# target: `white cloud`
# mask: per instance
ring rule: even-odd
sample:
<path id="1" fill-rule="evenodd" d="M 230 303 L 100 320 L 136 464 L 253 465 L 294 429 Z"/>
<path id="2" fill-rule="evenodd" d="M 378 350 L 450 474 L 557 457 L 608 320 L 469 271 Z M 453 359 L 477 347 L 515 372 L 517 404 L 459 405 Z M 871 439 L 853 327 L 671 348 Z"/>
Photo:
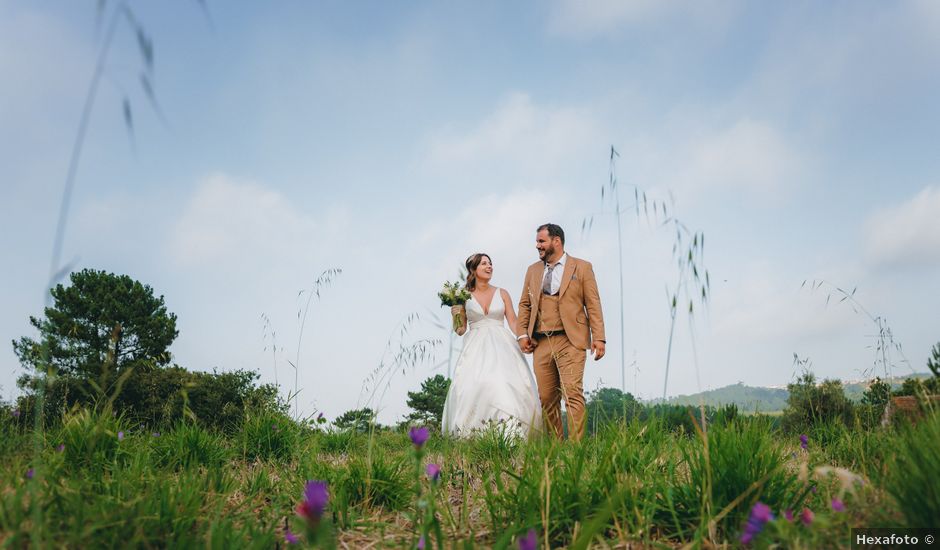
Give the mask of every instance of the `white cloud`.
<path id="1" fill-rule="evenodd" d="M 694 137 L 686 144 L 684 152 L 676 164 L 680 168 L 673 181 L 679 189 L 725 189 L 749 191 L 762 193 L 779 191 L 797 184 L 806 164 L 800 154 L 790 145 L 782 134 L 768 122 L 744 118 L 726 128 L 708 134 Z"/>
<path id="2" fill-rule="evenodd" d="M 433 251 L 434 261 L 427 263 L 427 277 L 455 277 L 458 269 L 469 255 L 476 252 L 485 252 L 491 255 L 494 263 L 494 284 L 504 287 L 516 298 L 526 267 L 537 259 L 534 247 L 535 230 L 540 224 L 563 217 L 568 198 L 553 190 L 537 189 L 519 189 L 505 194 L 490 194 L 472 199 L 450 215 L 429 222 L 420 232 L 414 243 L 417 255 L 426 257 L 429 251 Z"/>
<path id="3" fill-rule="evenodd" d="M 661 200 L 672 191 L 682 203 L 690 204 L 704 194 L 718 193 L 754 200 L 775 200 L 799 188 L 812 174 L 815 160 L 799 147 L 772 122 L 747 116 L 729 118 L 706 109 L 679 109 L 670 115 L 661 129 L 652 129 L 645 134 L 637 134 L 621 141 L 618 171 L 622 179 L 640 182 L 640 186 Z"/>
<path id="4" fill-rule="evenodd" d="M 575 0 L 558 0 L 553 4 L 549 19 L 549 30 L 561 35 L 580 36 L 609 35 L 625 27 L 653 23 L 672 17 L 681 16 L 689 18 L 710 26 L 724 26 L 734 11 L 735 2 L 726 1 L 703 4 L 673 0 L 595 0 L 587 2 Z"/>
<path id="5" fill-rule="evenodd" d="M 872 264 L 890 266 L 931 266 L 940 264 L 940 188 L 928 186 L 911 199 L 901 204 L 883 209 L 872 216 L 867 222 L 867 257 Z"/>
<path id="6" fill-rule="evenodd" d="M 216 174 L 205 179 L 197 188 L 171 232 L 170 253 L 173 259 L 183 265 L 192 266 L 249 264 L 258 268 L 275 263 L 283 265 L 301 256 L 307 256 L 312 248 L 322 252 L 322 243 L 336 242 L 331 237 L 343 223 L 341 214 L 336 214 L 322 223 L 317 223 L 307 214 L 299 210 L 282 194 L 257 183 L 237 180 L 223 174 Z"/>
<path id="7" fill-rule="evenodd" d="M 494 111 L 482 120 L 475 128 L 463 133 L 439 132 L 428 139 L 427 153 L 423 163 L 425 169 L 433 174 L 446 174 L 449 179 L 464 178 L 468 183 L 500 181 L 515 186 L 557 182 L 573 176 L 578 165 L 588 159 L 592 162 L 599 158 L 602 163 L 606 136 L 589 110 L 570 107 L 547 107 L 535 104 L 528 94 L 515 92 L 505 97 Z"/>

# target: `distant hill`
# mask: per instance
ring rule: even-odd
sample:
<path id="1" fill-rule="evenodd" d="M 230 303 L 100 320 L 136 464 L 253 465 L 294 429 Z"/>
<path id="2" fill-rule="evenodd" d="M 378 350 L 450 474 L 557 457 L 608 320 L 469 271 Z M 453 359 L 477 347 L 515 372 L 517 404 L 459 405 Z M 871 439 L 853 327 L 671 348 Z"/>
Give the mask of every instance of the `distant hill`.
<path id="1" fill-rule="evenodd" d="M 769 412 L 780 411 L 785 409 L 788 393 L 786 389 L 747 386 L 740 382 L 739 383 L 690 395 L 681 395 L 667 399 L 667 403 L 679 405 L 699 405 L 702 400 L 705 405 L 716 406 L 735 404 L 739 410 L 746 412 Z"/>
<path id="2" fill-rule="evenodd" d="M 699 405 L 700 400 L 706 405 L 717 407 L 733 403 L 743 412 L 755 412 L 772 413 L 784 410 L 788 396 L 788 391 L 783 388 L 759 387 L 749 386 L 739 383 L 695 394 L 675 396 L 666 400 L 668 404 L 685 405 Z M 864 392 L 867 388 L 869 381 L 844 381 L 843 385 L 846 396 L 853 401 L 860 401 Z M 905 379 L 912 377 L 926 378 L 932 375 L 928 373 L 916 373 L 911 375 L 894 377 L 888 380 L 893 388 L 900 386 Z M 660 399 L 653 402 L 661 402 Z"/>

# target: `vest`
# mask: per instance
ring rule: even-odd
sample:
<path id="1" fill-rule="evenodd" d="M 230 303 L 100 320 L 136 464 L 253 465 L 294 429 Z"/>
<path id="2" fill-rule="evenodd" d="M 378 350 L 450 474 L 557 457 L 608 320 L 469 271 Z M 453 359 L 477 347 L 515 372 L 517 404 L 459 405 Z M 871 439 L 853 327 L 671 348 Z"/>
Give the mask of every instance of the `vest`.
<path id="1" fill-rule="evenodd" d="M 559 295 L 547 295 L 543 294 L 540 299 L 537 323 L 536 322 L 535 332 L 564 332 L 559 305 Z"/>

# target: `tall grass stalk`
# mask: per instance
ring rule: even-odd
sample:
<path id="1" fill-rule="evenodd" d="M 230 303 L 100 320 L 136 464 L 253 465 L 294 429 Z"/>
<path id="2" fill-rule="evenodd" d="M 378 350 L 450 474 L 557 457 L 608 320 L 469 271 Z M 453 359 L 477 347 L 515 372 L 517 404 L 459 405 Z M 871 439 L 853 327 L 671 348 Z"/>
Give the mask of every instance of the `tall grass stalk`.
<path id="1" fill-rule="evenodd" d="M 891 356 L 893 351 L 901 356 L 901 362 L 910 366 L 910 363 L 904 355 L 901 342 L 895 339 L 893 331 L 884 317 L 880 315 L 873 315 L 855 296 L 858 288 L 854 287 L 850 292 L 824 279 L 818 280 L 813 279 L 810 284 L 810 292 L 816 292 L 822 288 L 826 288 L 826 305 L 829 305 L 833 297 L 838 298 L 838 304 L 847 303 L 855 313 L 864 315 L 876 330 L 876 334 L 871 336 L 875 339 L 875 344 L 872 348 L 875 358 L 871 366 L 874 370 L 880 365 L 886 379 L 891 377 L 895 366 L 894 361 Z M 808 280 L 804 280 L 801 285 L 801 289 L 806 288 Z"/>
<path id="2" fill-rule="evenodd" d="M 302 298 L 306 292 L 306 300 L 303 307 L 299 309 L 297 315 L 300 322 L 295 360 L 291 365 L 294 370 L 294 390 L 292 398 L 295 405 L 295 418 L 299 420 L 299 402 L 297 399 L 299 393 L 298 376 L 300 361 L 301 348 L 304 330 L 312 299 L 315 297 L 319 300 L 321 289 L 330 285 L 336 277 L 342 273 L 342 269 L 336 268 L 329 268 L 321 273 L 314 282 L 311 288 L 306 290 L 301 290 L 298 294 L 298 298 Z"/>
<path id="3" fill-rule="evenodd" d="M 160 115 L 153 87 L 153 43 L 145 29 L 125 0 L 120 0 L 111 13 L 86 92 L 75 138 L 72 143 L 59 209 L 51 254 L 48 280 L 44 289 L 44 305 L 49 308 L 52 298 L 49 291 L 73 268 L 74 261 L 62 267 L 61 261 L 71 203 L 83 150 L 99 88 L 120 22 L 125 21 L 135 32 L 141 60 L 140 83 L 152 107 Z M 40 349 L 41 364 L 46 365 L 46 375 L 39 377 L 34 408 L 33 445 L 33 456 L 36 474 L 34 482 L 29 484 L 29 495 L 32 503 L 38 502 L 36 487 L 43 478 L 44 472 L 42 461 L 43 421 L 43 407 L 46 385 L 55 375 L 49 360 L 49 351 L 47 343 L 43 342 Z M 125 124 L 129 132 L 133 131 L 131 100 L 125 95 L 122 104 Z M 34 547 L 44 547 L 42 530 L 33 529 L 30 540 Z M 33 521 L 36 526 L 42 523 L 42 507 L 33 505 Z M 104 15 L 107 3 L 103 0 L 97 3 L 98 21 Z M 208 17 L 208 9 L 203 0 L 198 1 Z"/>
<path id="4" fill-rule="evenodd" d="M 620 184 L 615 174 L 616 160 L 621 154 L 611 145 L 608 182 L 600 188 L 602 210 L 583 218 L 581 228 L 583 234 L 590 233 L 596 218 L 612 214 L 616 219 L 619 255 L 620 274 L 621 367 L 622 389 L 625 393 L 626 377 L 623 277 L 622 214 L 632 212 L 637 220 L 656 221 L 660 227 L 670 227 L 676 232 L 671 253 L 677 265 L 677 280 L 674 287 L 666 286 L 670 317 L 670 324 L 665 363 L 663 400 L 666 399 L 677 315 L 680 307 L 686 311 L 691 320 L 694 316 L 696 300 L 703 307 L 707 305 L 710 295 L 710 278 L 708 270 L 704 266 L 704 233 L 690 231 L 686 225 L 672 214 L 666 201 L 648 197 L 647 192 L 636 185 L 631 185 L 635 199 L 632 204 L 622 206 L 620 200 Z M 612 202 L 612 211 L 604 210 L 608 202 Z M 689 336 L 694 339 L 694 333 Z"/>

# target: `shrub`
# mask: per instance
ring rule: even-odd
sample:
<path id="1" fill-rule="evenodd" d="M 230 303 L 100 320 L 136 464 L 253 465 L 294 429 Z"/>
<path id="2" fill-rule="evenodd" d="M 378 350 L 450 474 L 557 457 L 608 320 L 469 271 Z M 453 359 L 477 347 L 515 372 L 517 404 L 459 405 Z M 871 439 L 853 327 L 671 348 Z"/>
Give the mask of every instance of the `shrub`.
<path id="1" fill-rule="evenodd" d="M 915 377 L 909 377 L 904 380 L 900 388 L 894 391 L 892 395 L 899 396 L 920 396 L 940 393 L 940 378 L 936 377 L 923 379 Z"/>
<path id="2" fill-rule="evenodd" d="M 43 403 L 43 423 L 53 426 L 59 424 L 64 414 L 76 406 L 93 407 L 111 400 L 113 409 L 124 415 L 129 424 L 143 424 L 152 428 L 173 426 L 185 418 L 193 416 L 202 427 L 231 431 L 237 430 L 244 418 L 245 410 L 261 408 L 284 411 L 286 406 L 278 401 L 277 390 L 273 385 L 254 385 L 260 374 L 242 369 L 229 372 L 191 372 L 177 365 L 167 367 L 156 367 L 131 371 L 113 395 L 104 395 L 88 380 L 74 376 L 58 376 L 47 379 Z M 32 423 L 37 388 L 35 379 L 34 386 L 28 389 L 29 393 L 19 397 L 16 406 L 22 411 L 21 422 Z"/>
<path id="3" fill-rule="evenodd" d="M 219 468 L 229 460 L 229 451 L 224 440 L 220 436 L 197 425 L 190 423 L 180 423 L 170 431 L 158 437 L 152 437 L 152 443 L 154 460 L 158 465 L 177 469 L 198 466 L 203 466 L 209 468 Z"/>
<path id="4" fill-rule="evenodd" d="M 788 392 L 787 407 L 784 412 L 782 423 L 784 430 L 793 433 L 808 429 L 815 425 L 839 421 L 850 425 L 853 420 L 853 405 L 845 396 L 841 381 L 828 379 L 817 385 L 815 377 L 812 373 L 806 372 L 794 383 L 788 384 Z"/>
<path id="5" fill-rule="evenodd" d="M 286 413 L 287 405 L 278 400 L 277 388 L 270 384 L 256 386 L 255 382 L 260 378 L 260 373 L 243 370 L 237 370 L 229 372 L 194 372 L 192 384 L 188 390 L 188 405 L 202 425 L 233 431 L 239 429 L 245 418 L 246 411 L 253 410 Z"/>
<path id="6" fill-rule="evenodd" d="M 349 431 L 329 431 L 321 433 L 318 437 L 320 448 L 323 452 L 331 454 L 343 454 L 351 452 L 353 449 L 358 448 L 359 436 L 357 433 Z"/>
<path id="7" fill-rule="evenodd" d="M 364 504 L 379 506 L 388 510 L 401 510 L 409 503 L 413 491 L 411 475 L 410 461 L 400 458 L 390 458 L 384 453 L 374 453 L 371 457 L 371 462 L 365 457 L 357 457 L 350 462 L 338 481 L 337 486 L 338 499 L 348 506 L 354 506 Z"/>
<path id="8" fill-rule="evenodd" d="M 442 416 L 447 394 L 450 386 L 451 380 L 439 374 L 422 381 L 420 390 L 415 392 L 407 392 L 407 405 L 413 410 L 405 419 L 406 423 L 415 423 L 429 426 L 439 431 L 441 427 Z"/>
<path id="9" fill-rule="evenodd" d="M 291 457 L 294 449 L 300 439 L 300 426 L 288 417 L 284 413 L 267 409 L 247 410 L 241 429 L 237 435 L 240 449 L 245 460 L 284 460 Z"/>
<path id="10" fill-rule="evenodd" d="M 478 463 L 505 464 L 515 455 L 520 441 L 504 424 L 494 423 L 477 432 L 471 441 L 468 451 L 468 455 L 471 461 Z"/>
<path id="11" fill-rule="evenodd" d="M 590 435 L 596 433 L 607 425 L 613 423 L 624 422 L 628 423 L 639 415 L 643 407 L 630 393 L 625 393 L 615 388 L 601 388 L 588 394 L 586 406 L 588 419 L 587 430 Z"/>
<path id="12" fill-rule="evenodd" d="M 283 404 L 278 403 L 276 387 L 269 385 L 255 386 L 260 374 L 242 369 L 229 372 L 191 372 L 177 366 L 133 373 L 114 405 L 134 420 L 153 426 L 172 426 L 186 417 L 186 406 L 197 422 L 204 427 L 229 431 L 237 430 L 243 421 L 246 410 L 253 409 L 285 410 Z"/>
<path id="13" fill-rule="evenodd" d="M 64 445 L 63 454 L 66 467 L 74 469 L 86 469 L 98 472 L 112 469 L 119 458 L 128 456 L 126 449 L 130 442 L 121 440 L 130 436 L 130 431 L 122 417 L 113 415 L 109 409 L 105 408 L 97 412 L 90 409 L 78 409 L 66 416 L 61 428 L 52 438 L 55 443 Z"/>
<path id="14" fill-rule="evenodd" d="M 345 431 L 352 431 L 362 433 L 366 433 L 372 431 L 372 429 L 380 429 L 380 427 L 376 422 L 377 413 L 370 408 L 362 408 L 347 411 L 335 419 L 333 423 L 337 429 Z"/>

